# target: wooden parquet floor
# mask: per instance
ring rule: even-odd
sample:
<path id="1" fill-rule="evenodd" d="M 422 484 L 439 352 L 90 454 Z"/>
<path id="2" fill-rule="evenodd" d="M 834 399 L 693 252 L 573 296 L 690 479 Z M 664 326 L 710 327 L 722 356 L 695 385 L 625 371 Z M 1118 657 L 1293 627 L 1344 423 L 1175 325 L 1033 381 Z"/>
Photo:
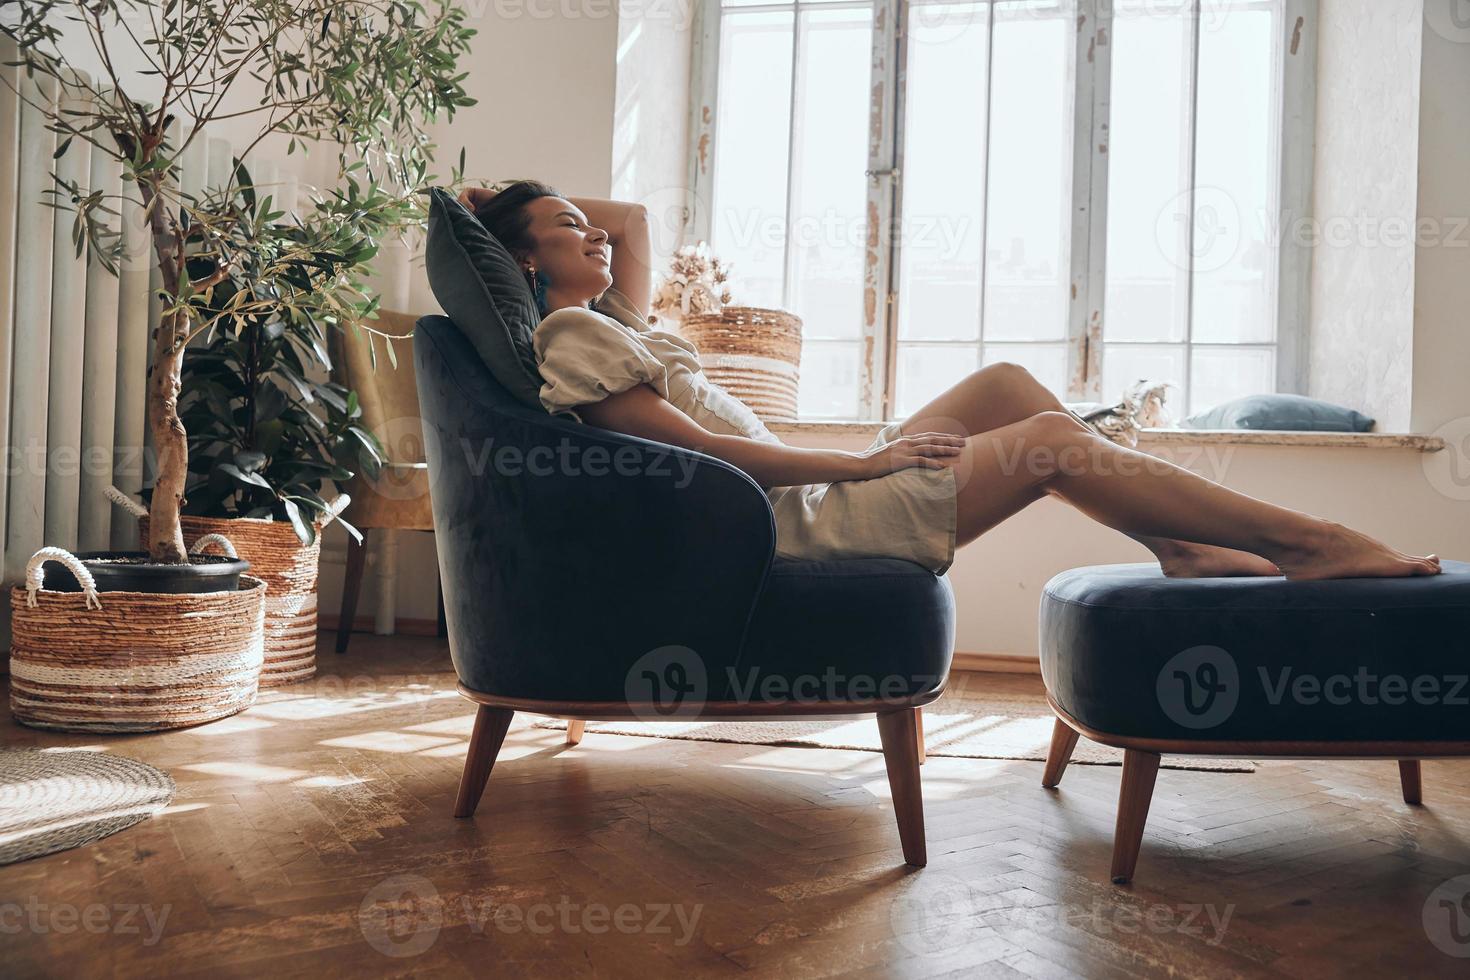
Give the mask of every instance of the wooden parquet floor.
<path id="1" fill-rule="evenodd" d="M 1120 769 L 1073 764 L 1057 792 L 1040 789 L 1041 763 L 931 758 L 923 770 L 930 865 L 916 872 L 902 864 L 881 754 L 590 735 L 576 748 L 517 716 L 475 819 L 449 817 L 474 710 L 455 695 L 445 647 L 433 639 L 356 637 L 346 658 L 322 644 L 323 675 L 221 723 L 163 735 L 88 738 L 33 732 L 0 715 L 0 738 L 6 745 L 91 746 L 145 760 L 173 773 L 179 794 L 168 812 L 96 844 L 0 869 L 0 972 L 7 976 L 473 976 L 746 977 L 868 976 L 1299 977 L 1470 975 L 1470 902 L 1450 879 L 1470 873 L 1470 762 L 1425 762 L 1424 808 L 1403 804 L 1394 763 L 1264 761 L 1256 773 L 1161 772 L 1134 886 L 1120 889 L 1106 880 Z M 985 674 L 970 683 L 1036 687 L 1037 678 Z"/>

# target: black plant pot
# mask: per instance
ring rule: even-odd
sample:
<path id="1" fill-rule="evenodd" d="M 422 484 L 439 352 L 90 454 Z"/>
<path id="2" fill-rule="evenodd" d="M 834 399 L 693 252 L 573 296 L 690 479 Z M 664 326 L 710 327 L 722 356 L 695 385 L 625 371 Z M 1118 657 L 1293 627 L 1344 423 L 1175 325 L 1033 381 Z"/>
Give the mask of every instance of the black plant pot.
<path id="1" fill-rule="evenodd" d="M 201 554 L 191 555 L 189 564 L 153 563 L 146 552 L 86 552 L 75 555 L 94 577 L 98 592 L 121 591 L 162 594 L 183 594 L 234 591 L 239 588 L 239 578 L 250 566 L 248 561 L 220 555 Z M 80 592 L 80 585 L 70 571 L 58 563 L 49 562 L 44 566 L 43 589 L 65 592 Z"/>

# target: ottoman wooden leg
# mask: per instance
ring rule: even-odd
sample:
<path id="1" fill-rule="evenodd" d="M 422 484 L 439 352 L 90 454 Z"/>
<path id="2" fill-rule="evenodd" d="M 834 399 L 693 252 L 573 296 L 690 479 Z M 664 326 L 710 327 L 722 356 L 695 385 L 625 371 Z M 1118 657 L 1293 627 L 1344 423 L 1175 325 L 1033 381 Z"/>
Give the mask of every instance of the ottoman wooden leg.
<path id="1" fill-rule="evenodd" d="M 1406 803 L 1412 805 L 1420 805 L 1422 801 L 1422 789 L 1421 764 L 1419 760 L 1402 760 L 1398 762 L 1400 773 L 1403 797 Z"/>
<path id="2" fill-rule="evenodd" d="M 485 786 L 514 714 L 511 709 L 480 705 L 477 712 L 454 811 L 454 817 L 468 817 L 473 815 L 483 794 Z"/>
<path id="3" fill-rule="evenodd" d="M 922 799 L 918 760 L 917 709 L 911 708 L 876 715 L 905 863 L 915 867 L 924 867 L 927 861 Z"/>
<path id="4" fill-rule="evenodd" d="M 1131 750 L 1125 750 L 1119 806 L 1117 817 L 1111 874 L 1114 884 L 1124 884 L 1132 880 L 1140 849 L 1157 772 L 1161 759 L 1160 754 Z"/>
<path id="5" fill-rule="evenodd" d="M 1042 787 L 1053 788 L 1058 785 L 1069 762 L 1079 738 L 1079 733 L 1061 720 L 1057 719 L 1054 724 L 1049 751 L 1046 759 L 1042 781 Z"/>
<path id="6" fill-rule="evenodd" d="M 565 744 L 574 746 L 579 744 L 583 737 L 586 723 L 585 720 L 569 720 L 566 732 Z"/>

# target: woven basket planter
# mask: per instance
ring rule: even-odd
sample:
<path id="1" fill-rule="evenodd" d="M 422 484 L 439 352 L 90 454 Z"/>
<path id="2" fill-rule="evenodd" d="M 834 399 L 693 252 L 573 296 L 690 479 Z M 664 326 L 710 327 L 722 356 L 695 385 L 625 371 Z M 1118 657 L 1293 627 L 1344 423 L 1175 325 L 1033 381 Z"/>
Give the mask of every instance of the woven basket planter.
<path id="1" fill-rule="evenodd" d="M 727 306 L 717 313 L 692 314 L 684 318 L 680 332 L 698 348 L 702 366 L 709 378 L 745 403 L 763 420 L 791 420 L 796 418 L 801 347 L 801 319 L 785 311 L 757 307 Z"/>
<path id="2" fill-rule="evenodd" d="M 261 688 L 275 687 L 308 679 L 316 673 L 317 599 L 321 527 L 312 545 L 302 545 L 290 522 L 248 518 L 212 518 L 185 515 L 180 518 L 186 547 L 192 549 L 200 538 L 210 534 L 222 534 L 232 542 L 239 557 L 250 562 L 249 574 L 266 582 L 264 641 L 265 658 L 260 680 Z M 144 516 L 139 521 L 141 546 L 147 549 L 148 519 Z"/>
<path id="3" fill-rule="evenodd" d="M 246 574 L 237 591 L 187 594 L 60 592 L 41 589 L 37 572 L 34 591 L 18 586 L 12 589 L 11 710 L 16 720 L 31 727 L 78 732 L 143 732 L 191 726 L 235 714 L 254 703 L 264 654 L 264 605 L 267 583 Z M 78 579 L 91 589 L 91 578 L 78 562 Z"/>

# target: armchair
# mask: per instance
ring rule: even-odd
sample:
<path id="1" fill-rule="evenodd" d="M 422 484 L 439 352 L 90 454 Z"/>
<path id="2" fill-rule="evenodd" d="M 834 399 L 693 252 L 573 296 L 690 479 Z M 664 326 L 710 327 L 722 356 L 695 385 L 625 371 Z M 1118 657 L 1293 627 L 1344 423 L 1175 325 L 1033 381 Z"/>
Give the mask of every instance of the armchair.
<path id="1" fill-rule="evenodd" d="M 713 457 L 548 415 L 519 403 L 494 379 L 467 338 L 446 316 L 419 319 L 414 353 L 450 649 L 462 695 L 479 706 L 454 813 L 468 818 L 477 806 L 515 711 L 567 717 L 571 743 L 586 719 L 752 720 L 873 714 L 879 726 L 905 861 L 917 867 L 926 863 L 919 775 L 919 708 L 942 694 L 950 666 L 954 634 L 953 594 L 947 580 L 908 562 L 884 559 L 804 563 L 775 557 L 775 526 L 766 494 L 742 471 Z"/>

